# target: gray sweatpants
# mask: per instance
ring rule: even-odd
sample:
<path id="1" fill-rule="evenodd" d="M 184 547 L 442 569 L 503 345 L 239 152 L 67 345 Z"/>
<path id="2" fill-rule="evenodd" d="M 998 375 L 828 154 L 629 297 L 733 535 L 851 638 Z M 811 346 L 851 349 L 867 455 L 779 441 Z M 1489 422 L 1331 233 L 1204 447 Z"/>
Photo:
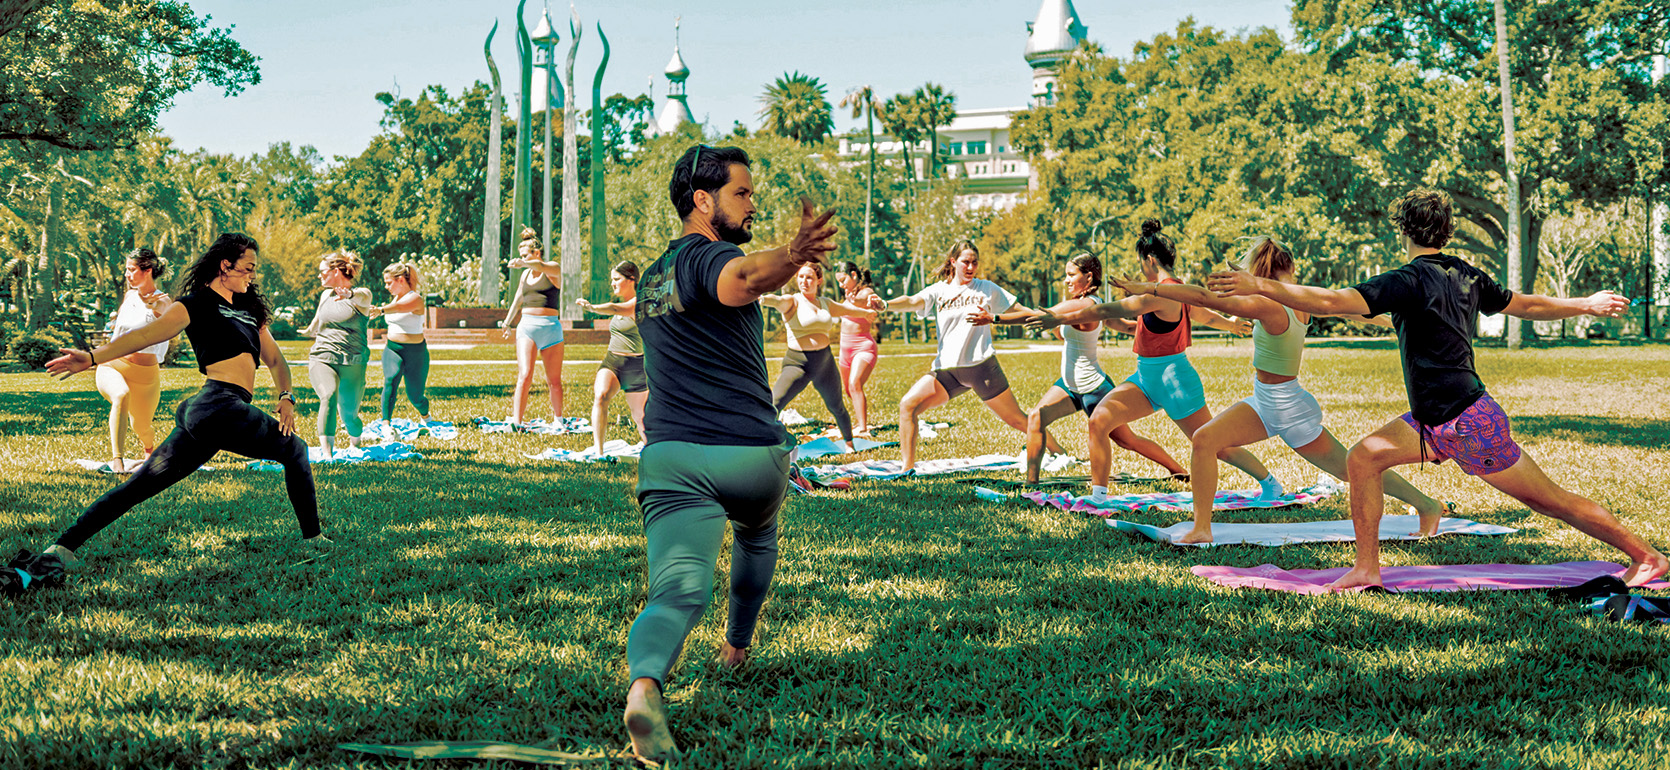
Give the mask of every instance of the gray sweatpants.
<path id="1" fill-rule="evenodd" d="M 644 519 L 648 564 L 646 606 L 633 623 L 626 646 L 631 680 L 647 677 L 661 684 L 680 653 L 685 639 L 703 615 L 713 593 L 713 579 L 727 519 L 732 523 L 733 544 L 727 641 L 736 648 L 748 648 L 777 563 L 777 513 L 785 496 L 792 443 L 763 447 L 702 445 L 683 442 L 656 442 L 645 447 L 640 455 L 637 493 Z"/>

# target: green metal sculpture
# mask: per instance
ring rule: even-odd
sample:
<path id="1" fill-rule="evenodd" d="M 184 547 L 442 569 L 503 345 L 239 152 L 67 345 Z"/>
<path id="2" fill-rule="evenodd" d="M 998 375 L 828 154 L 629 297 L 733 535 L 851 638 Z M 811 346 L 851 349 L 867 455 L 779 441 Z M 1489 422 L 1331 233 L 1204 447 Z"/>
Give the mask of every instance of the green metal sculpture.
<path id="1" fill-rule="evenodd" d="M 491 53 L 491 44 L 498 27 L 497 20 L 484 43 L 484 52 L 491 76 L 492 93 L 489 105 L 490 123 L 481 252 L 480 257 L 480 274 L 477 299 L 483 306 L 497 305 L 499 297 L 499 261 L 501 253 L 500 227 L 501 205 L 501 142 L 503 103 L 500 73 Z"/>
<path id="2" fill-rule="evenodd" d="M 562 287 L 566 298 L 583 296 L 581 241 L 579 223 L 579 170 L 577 144 L 577 104 L 566 102 L 562 109 L 563 121 L 563 162 L 561 236 Z M 571 5 L 571 40 L 564 77 L 565 92 L 572 92 L 574 72 L 578 46 L 583 28 L 576 9 Z M 584 315 L 578 304 L 567 302 L 562 312 L 564 318 L 577 320 Z"/>
<path id="3" fill-rule="evenodd" d="M 522 228 L 531 220 L 531 202 L 529 192 L 531 169 L 531 152 L 532 46 L 523 18 L 526 0 L 519 0 L 517 14 L 517 40 L 521 94 L 517 125 L 516 152 L 513 191 L 513 204 L 511 233 L 513 239 L 519 238 Z M 514 285 L 509 283 L 507 290 Z"/>
<path id="4" fill-rule="evenodd" d="M 599 21 L 596 28 L 603 47 L 602 59 L 594 77 L 591 114 L 591 195 L 589 297 L 593 302 L 604 302 L 610 299 L 608 280 L 610 265 L 606 253 L 607 212 L 605 199 L 604 146 L 604 115 L 602 103 L 602 80 L 610 55 L 610 46 Z"/>

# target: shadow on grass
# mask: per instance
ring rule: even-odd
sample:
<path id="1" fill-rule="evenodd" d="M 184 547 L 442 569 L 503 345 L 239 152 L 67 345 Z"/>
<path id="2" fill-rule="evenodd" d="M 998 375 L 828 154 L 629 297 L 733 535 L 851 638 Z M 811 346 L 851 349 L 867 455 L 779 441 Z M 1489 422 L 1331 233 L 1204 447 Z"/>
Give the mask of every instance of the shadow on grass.
<path id="1" fill-rule="evenodd" d="M 1656 449 L 1661 449 L 1670 446 L 1670 423 L 1634 418 L 1582 415 L 1519 415 L 1511 418 L 1512 429 L 1518 435 L 1576 441 L 1591 444 Z"/>

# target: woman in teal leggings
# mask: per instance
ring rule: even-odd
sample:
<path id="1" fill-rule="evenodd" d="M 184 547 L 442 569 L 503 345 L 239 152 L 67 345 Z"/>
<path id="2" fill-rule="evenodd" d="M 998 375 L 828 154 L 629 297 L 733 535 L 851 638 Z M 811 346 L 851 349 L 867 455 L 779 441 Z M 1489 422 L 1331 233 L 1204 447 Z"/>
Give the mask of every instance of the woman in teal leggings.
<path id="1" fill-rule="evenodd" d="M 381 404 L 381 419 L 385 424 L 392 419 L 396 399 L 401 381 L 405 380 L 408 399 L 417 410 L 420 422 L 428 422 L 430 412 L 425 390 L 431 357 L 424 336 L 426 310 L 424 298 L 416 291 L 421 279 L 416 266 L 407 262 L 396 262 L 383 270 L 384 286 L 394 299 L 389 303 L 378 308 L 388 325 L 388 333 L 382 357 L 383 385 Z"/>
<path id="2" fill-rule="evenodd" d="M 339 414 L 353 448 L 359 446 L 363 425 L 358 412 L 364 391 L 368 354 L 367 329 L 369 318 L 379 314 L 369 289 L 353 286 L 364 265 L 354 252 L 338 251 L 323 256 L 319 268 L 320 283 L 324 287 L 314 319 L 304 334 L 316 339 L 309 352 L 308 374 L 320 403 L 317 427 L 321 448 L 334 455 L 336 425 Z"/>

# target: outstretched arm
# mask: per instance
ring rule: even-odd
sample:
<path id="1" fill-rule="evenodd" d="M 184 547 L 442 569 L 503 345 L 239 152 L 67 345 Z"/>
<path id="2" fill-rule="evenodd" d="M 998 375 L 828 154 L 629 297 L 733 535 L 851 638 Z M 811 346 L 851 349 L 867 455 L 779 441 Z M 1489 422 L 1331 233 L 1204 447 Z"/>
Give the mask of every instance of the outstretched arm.
<path id="1" fill-rule="evenodd" d="M 1251 322 L 1240 319 L 1226 316 L 1215 311 L 1192 305 L 1189 308 L 1191 322 L 1225 331 L 1237 336 L 1246 336 L 1252 333 Z"/>
<path id="2" fill-rule="evenodd" d="M 173 338 L 190 323 L 189 312 L 183 304 L 173 302 L 163 314 L 154 321 L 127 334 L 122 335 L 91 351 L 60 349 L 61 356 L 48 362 L 46 368 L 52 374 L 62 379 L 102 363 L 106 363 Z"/>
<path id="3" fill-rule="evenodd" d="M 1223 297 L 1202 287 L 1188 284 L 1177 284 L 1127 281 L 1110 277 L 1112 285 L 1133 295 L 1149 295 L 1179 301 L 1188 306 L 1211 309 L 1227 315 L 1249 318 L 1271 323 L 1285 318 L 1285 313 L 1277 303 L 1263 297 L 1253 296 Z M 1211 323 L 1201 317 L 1196 317 L 1201 323 Z"/>
<path id="4" fill-rule="evenodd" d="M 826 306 L 831 315 L 835 317 L 860 317 L 873 319 L 877 313 L 873 310 L 841 301 L 828 300 Z"/>
<path id="5" fill-rule="evenodd" d="M 785 284 L 801 266 L 811 263 L 824 263 L 827 255 L 836 248 L 832 240 L 838 228 L 828 222 L 835 211 L 831 208 L 818 215 L 808 198 L 801 197 L 802 208 L 799 229 L 789 243 L 782 246 L 732 259 L 721 271 L 716 288 L 716 297 L 727 306 L 738 307 L 752 303 L 768 292 Z"/>
<path id="6" fill-rule="evenodd" d="M 379 307 L 380 313 L 417 313 L 424 308 L 424 298 L 415 292 L 410 292 L 405 295 Z"/>
<path id="7" fill-rule="evenodd" d="M 1211 274 L 1206 287 L 1221 297 L 1238 296 L 1262 296 L 1293 309 L 1319 315 L 1368 315 L 1370 310 L 1365 298 L 1354 288 L 1337 290 L 1292 284 L 1258 277 L 1244 271 L 1224 271 Z"/>
<path id="8" fill-rule="evenodd" d="M 1075 325 L 1111 319 L 1126 319 L 1135 318 L 1147 312 L 1160 309 L 1163 301 L 1156 297 L 1145 295 L 1130 297 L 1119 301 L 1096 304 L 1073 312 L 1059 315 L 1046 312 L 1026 324 L 1029 329 L 1041 331 L 1068 324 Z"/>
<path id="9" fill-rule="evenodd" d="M 793 296 L 786 294 L 765 294 L 758 297 L 758 300 L 761 305 L 781 312 L 787 312 L 785 308 L 792 308 Z"/>
<path id="10" fill-rule="evenodd" d="M 636 298 L 627 301 L 593 304 L 583 298 L 575 300 L 577 304 L 587 311 L 601 315 L 632 316 L 635 312 Z"/>
<path id="11" fill-rule="evenodd" d="M 1514 293 L 1503 312 L 1514 317 L 1532 320 L 1558 320 L 1583 315 L 1591 315 L 1599 317 L 1619 317 L 1629 306 L 1629 299 L 1610 291 L 1602 291 L 1587 297 L 1575 298 L 1558 298 L 1541 295 Z"/>

